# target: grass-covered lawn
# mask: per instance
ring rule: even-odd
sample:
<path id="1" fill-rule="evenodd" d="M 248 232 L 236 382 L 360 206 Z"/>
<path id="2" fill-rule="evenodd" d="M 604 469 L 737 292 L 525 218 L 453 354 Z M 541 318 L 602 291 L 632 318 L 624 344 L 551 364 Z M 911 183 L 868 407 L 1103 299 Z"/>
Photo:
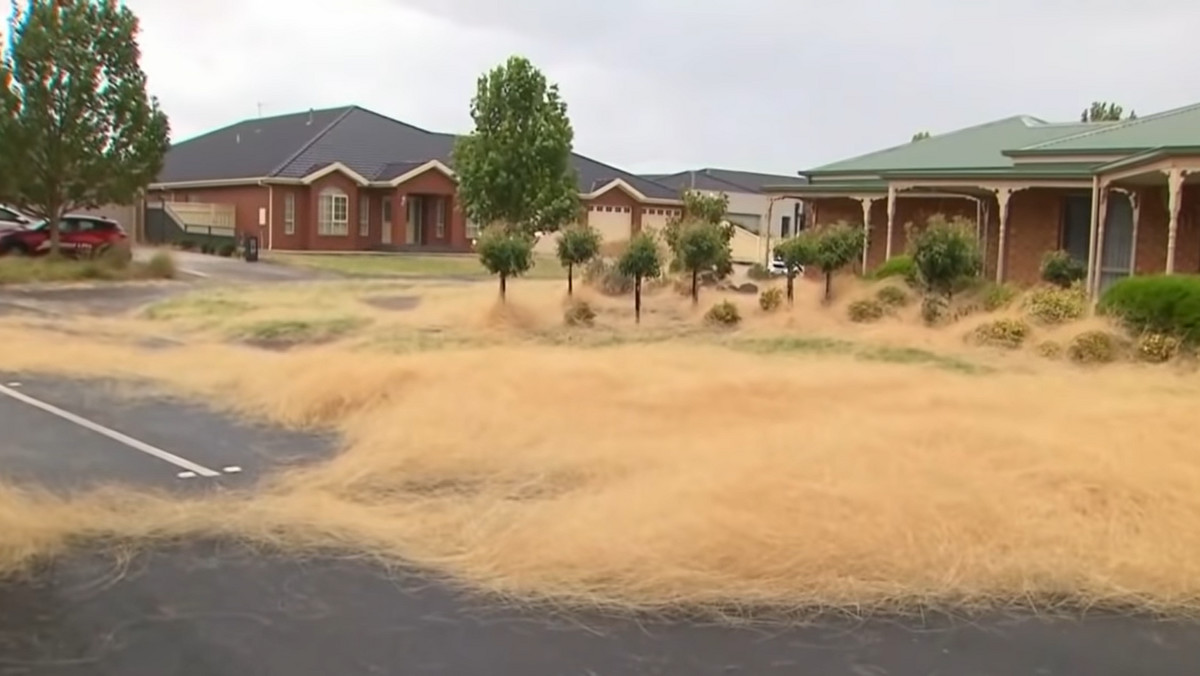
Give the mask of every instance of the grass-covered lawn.
<path id="1" fill-rule="evenodd" d="M 268 260 L 284 264 L 334 272 L 353 277 L 447 277 L 484 278 L 490 276 L 480 263 L 477 256 L 453 254 L 272 254 Z M 543 279 L 565 277 L 565 272 L 554 257 L 539 256 L 534 267 L 526 277 Z"/>
<path id="2" fill-rule="evenodd" d="M 12 255 L 0 257 L 0 285 L 31 283 L 97 281 L 116 281 L 146 279 L 172 279 L 176 272 L 173 260 L 167 253 L 160 253 L 146 261 L 134 261 L 116 254 L 93 259 L 76 259 L 50 256 L 32 257 Z"/>

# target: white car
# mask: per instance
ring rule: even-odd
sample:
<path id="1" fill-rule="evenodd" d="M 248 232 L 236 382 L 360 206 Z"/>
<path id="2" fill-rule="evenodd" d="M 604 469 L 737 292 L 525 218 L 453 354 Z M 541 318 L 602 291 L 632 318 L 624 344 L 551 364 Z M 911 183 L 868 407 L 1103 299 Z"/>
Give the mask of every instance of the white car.
<path id="1" fill-rule="evenodd" d="M 769 261 L 768 270 L 772 275 L 785 276 L 787 275 L 787 268 L 780 257 L 775 256 Z M 803 276 L 804 272 L 803 266 L 799 266 L 796 273 L 798 277 Z"/>
<path id="2" fill-rule="evenodd" d="M 18 229 L 30 225 L 35 221 L 22 213 L 14 207 L 4 204 L 0 204 L 0 232 Z"/>

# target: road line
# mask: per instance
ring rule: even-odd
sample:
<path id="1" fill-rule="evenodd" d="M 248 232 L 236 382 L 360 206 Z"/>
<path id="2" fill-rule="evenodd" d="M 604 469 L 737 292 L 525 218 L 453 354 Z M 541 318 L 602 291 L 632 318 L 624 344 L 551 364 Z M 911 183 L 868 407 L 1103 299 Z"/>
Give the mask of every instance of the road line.
<path id="1" fill-rule="evenodd" d="M 211 276 L 209 274 L 197 271 L 192 269 L 180 267 L 182 268 L 179 268 L 180 272 L 198 277 L 204 278 L 208 278 Z"/>
<path id="2" fill-rule="evenodd" d="M 0 393 L 21 402 L 37 408 L 134 449 L 172 464 L 184 470 L 193 472 L 200 476 L 209 477 L 221 476 L 221 473 L 208 468 L 149 444 L 75 414 L 29 396 L 4 385 L 0 385 Z"/>

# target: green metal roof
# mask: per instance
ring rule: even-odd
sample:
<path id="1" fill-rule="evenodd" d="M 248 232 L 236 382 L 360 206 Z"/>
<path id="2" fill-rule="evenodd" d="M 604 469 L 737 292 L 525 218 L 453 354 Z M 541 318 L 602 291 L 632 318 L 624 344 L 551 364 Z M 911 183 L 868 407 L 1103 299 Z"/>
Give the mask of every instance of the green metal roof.
<path id="1" fill-rule="evenodd" d="M 1097 173 L 1103 173 L 1123 168 L 1134 167 L 1174 156 L 1193 156 L 1200 155 L 1200 146 L 1171 146 L 1173 147 L 1156 148 L 1120 159 L 1103 165 L 1096 168 Z"/>
<path id="2" fill-rule="evenodd" d="M 810 176 L 833 175 L 875 175 L 897 171 L 928 170 L 1005 169 L 1013 167 L 1013 160 L 1004 154 L 1005 150 L 1023 147 L 1053 139 L 1077 135 L 1082 131 L 1111 126 L 1115 123 L 1050 123 L 1028 116 L 1015 116 L 980 125 L 966 128 L 822 166 L 802 173 Z"/>
<path id="3" fill-rule="evenodd" d="M 1200 142 L 1200 103 L 1183 107 L 1068 136 L 1025 145 L 1016 150 L 1010 151 L 1010 155 L 1093 154 L 1132 154 L 1153 149 L 1175 146 L 1193 146 Z"/>

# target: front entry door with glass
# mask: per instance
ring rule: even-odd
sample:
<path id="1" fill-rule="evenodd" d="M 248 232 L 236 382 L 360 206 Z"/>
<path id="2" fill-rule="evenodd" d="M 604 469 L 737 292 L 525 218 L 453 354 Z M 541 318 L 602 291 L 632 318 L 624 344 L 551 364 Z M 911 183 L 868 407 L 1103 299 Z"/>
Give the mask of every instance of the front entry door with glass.
<path id="1" fill-rule="evenodd" d="M 409 195 L 407 198 L 407 222 L 405 238 L 405 243 L 409 245 L 418 245 L 423 243 L 421 234 L 423 230 L 423 199 L 415 195 Z"/>

